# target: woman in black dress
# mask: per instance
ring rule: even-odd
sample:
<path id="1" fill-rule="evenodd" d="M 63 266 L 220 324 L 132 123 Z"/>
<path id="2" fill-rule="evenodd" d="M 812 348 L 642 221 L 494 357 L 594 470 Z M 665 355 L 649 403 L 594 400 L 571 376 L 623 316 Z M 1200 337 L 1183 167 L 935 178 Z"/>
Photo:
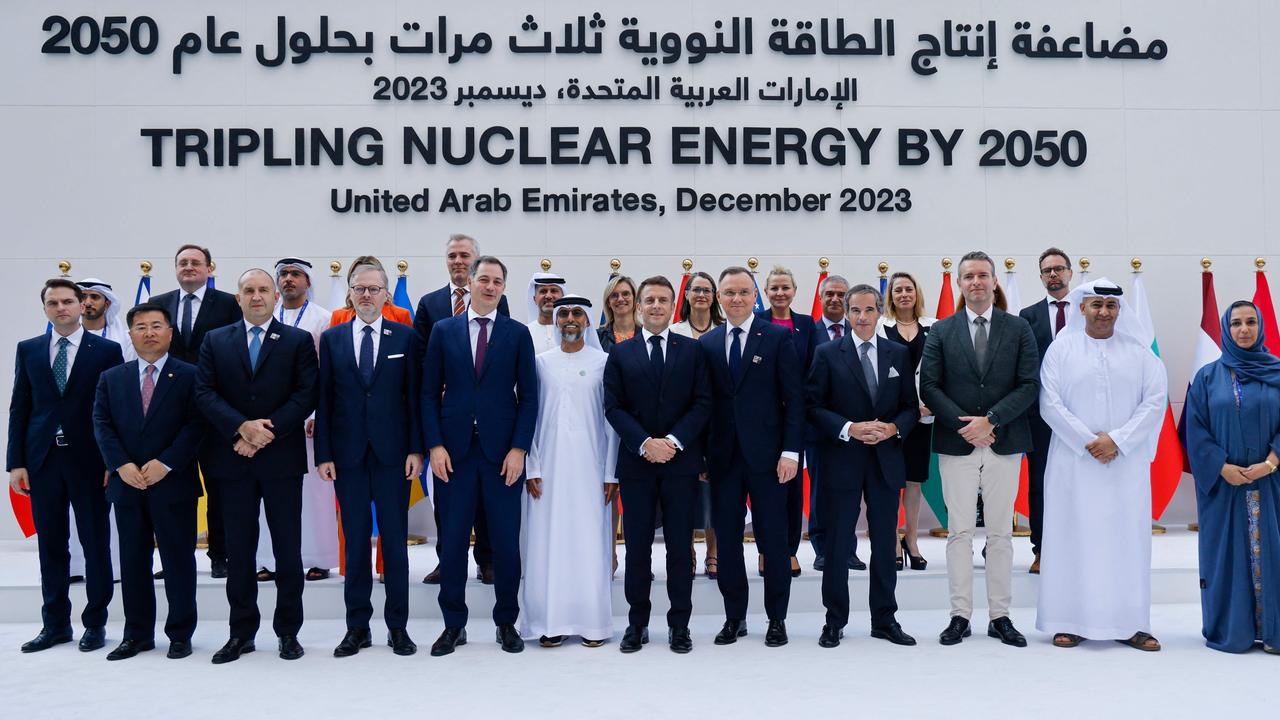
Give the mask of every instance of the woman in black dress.
<path id="1" fill-rule="evenodd" d="M 887 287 L 889 297 L 881 324 L 881 336 L 907 346 L 915 370 L 917 389 L 919 384 L 920 364 L 928 331 L 935 319 L 924 315 L 925 307 L 918 284 L 909 273 L 897 272 L 890 277 Z M 902 551 L 913 570 L 924 570 L 928 563 L 920 554 L 917 542 L 923 483 L 928 480 L 931 449 L 933 416 L 922 402 L 920 408 L 921 420 L 909 434 L 903 444 L 907 481 L 904 493 L 905 535 L 901 542 Z M 905 565 L 901 555 L 897 563 L 899 570 Z"/>

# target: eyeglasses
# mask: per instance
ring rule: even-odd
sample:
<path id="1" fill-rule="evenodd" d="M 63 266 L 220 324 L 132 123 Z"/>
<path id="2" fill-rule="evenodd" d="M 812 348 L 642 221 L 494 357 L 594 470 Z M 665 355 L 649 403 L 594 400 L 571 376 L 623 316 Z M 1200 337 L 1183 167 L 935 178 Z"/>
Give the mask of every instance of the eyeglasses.
<path id="1" fill-rule="evenodd" d="M 1063 274 L 1070 270 L 1069 266 L 1061 265 L 1044 267 L 1040 270 L 1041 275 Z"/>
<path id="2" fill-rule="evenodd" d="M 731 290 L 727 291 L 721 291 L 723 296 L 728 299 L 745 298 L 749 298 L 755 294 L 754 291 L 740 290 L 738 291 Z"/>
<path id="3" fill-rule="evenodd" d="M 364 295 L 377 295 L 386 289 L 381 286 L 363 286 L 357 285 L 355 286 L 350 286 L 350 290 L 357 296 Z"/>
<path id="4" fill-rule="evenodd" d="M 699 288 L 690 288 L 686 291 L 691 294 L 700 296 L 712 294 L 712 290 L 708 288 L 697 287 Z"/>

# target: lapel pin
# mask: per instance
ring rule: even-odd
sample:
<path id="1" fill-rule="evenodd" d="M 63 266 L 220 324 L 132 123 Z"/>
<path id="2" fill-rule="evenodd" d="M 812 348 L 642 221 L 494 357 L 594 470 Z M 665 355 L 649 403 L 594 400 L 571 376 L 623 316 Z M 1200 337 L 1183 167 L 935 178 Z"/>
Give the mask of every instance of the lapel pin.
<path id="1" fill-rule="evenodd" d="M 757 355 L 753 356 L 752 360 L 753 364 L 760 364 L 762 361 L 762 357 Z"/>
<path id="2" fill-rule="evenodd" d="M 270 333 L 268 338 L 272 340 L 276 340 L 280 337 L 278 333 Z"/>
<path id="3" fill-rule="evenodd" d="M 169 373 L 168 372 L 167 377 L 172 378 L 174 377 L 173 373 Z"/>
<path id="4" fill-rule="evenodd" d="M 392 332 L 388 329 L 383 329 L 381 333 L 385 336 L 390 336 Z"/>

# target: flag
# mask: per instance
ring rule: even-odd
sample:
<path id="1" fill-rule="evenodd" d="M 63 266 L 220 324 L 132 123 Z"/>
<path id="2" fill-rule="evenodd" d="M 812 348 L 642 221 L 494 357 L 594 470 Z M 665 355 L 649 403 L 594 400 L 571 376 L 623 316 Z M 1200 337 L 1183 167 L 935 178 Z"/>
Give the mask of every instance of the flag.
<path id="1" fill-rule="evenodd" d="M 1029 465 L 1025 453 L 1020 466 L 1018 490 L 1015 499 L 1014 507 L 1015 512 L 1029 518 L 1030 514 L 1029 497 Z M 1016 315 L 1023 308 L 1016 276 L 1014 269 L 1008 268 L 1001 286 L 1006 300 L 1006 312 Z"/>
<path id="2" fill-rule="evenodd" d="M 1220 317 L 1218 312 L 1212 272 L 1205 270 L 1202 274 L 1202 315 L 1200 329 L 1197 334 L 1192 366 L 1189 377 L 1193 380 L 1201 368 L 1220 358 L 1221 354 L 1221 340 Z M 1186 404 L 1184 403 L 1178 424 L 1178 438 L 1184 450 L 1183 470 L 1190 473 L 1189 459 L 1186 455 L 1186 436 L 1185 432 Z"/>
<path id="3" fill-rule="evenodd" d="M 1166 397 L 1166 407 L 1157 445 L 1156 456 L 1151 464 L 1150 477 L 1152 496 L 1152 520 L 1157 522 L 1172 498 L 1181 479 L 1184 459 L 1169 401 Z M 1142 277 L 1139 273 L 1134 279 L 1130 310 L 1134 315 L 1141 333 L 1140 340 L 1144 345 L 1148 345 L 1156 356 L 1161 357 L 1155 334 L 1154 325 Z"/>
<path id="4" fill-rule="evenodd" d="M 207 287 L 210 289 L 215 289 L 216 285 L 215 276 L 212 274 L 210 274 L 207 279 Z"/>
<path id="5" fill-rule="evenodd" d="M 1259 319 L 1266 337 L 1266 347 L 1274 355 L 1280 355 L 1280 331 L 1277 327 L 1277 320 L 1267 279 L 1263 270 L 1259 269 L 1256 273 L 1256 290 L 1252 301 L 1258 309 L 1260 317 Z"/>
<path id="6" fill-rule="evenodd" d="M 887 296 L 888 282 L 888 278 L 883 273 L 879 277 L 879 289 L 882 299 L 884 299 L 886 306 L 890 306 Z"/>
<path id="7" fill-rule="evenodd" d="M 763 299 L 763 295 L 756 280 L 756 275 L 755 271 L 751 271 L 751 277 L 753 281 L 753 285 L 756 290 L 756 297 L 753 309 L 753 313 L 760 313 L 764 311 L 765 307 Z"/>
<path id="8" fill-rule="evenodd" d="M 151 294 L 151 278 L 147 273 L 140 276 L 137 289 L 135 295 L 135 305 L 150 301 Z"/>
<path id="9" fill-rule="evenodd" d="M 393 304 L 409 311 L 412 319 L 415 309 L 407 288 L 407 274 L 400 274 L 397 280 L 392 299 Z M 419 474 L 418 482 L 410 485 L 409 507 L 411 507 L 426 496 L 426 479 L 429 472 L 429 466 L 424 463 L 423 472 Z"/>
<path id="10" fill-rule="evenodd" d="M 672 323 L 678 323 L 685 319 L 682 317 L 681 310 L 683 305 L 685 292 L 691 276 L 691 272 L 685 272 L 682 276 L 679 288 L 674 299 L 674 313 Z"/>
<path id="11" fill-rule="evenodd" d="M 937 455 L 933 453 L 930 458 L 929 471 L 929 480 L 923 484 L 922 493 L 924 498 L 940 524 L 944 529 L 947 525 L 947 512 L 943 495 Z M 951 274 L 948 270 L 943 272 L 942 279 L 942 284 L 937 307 L 936 319 L 941 320 L 954 314 L 955 304 L 951 283 Z"/>
<path id="12" fill-rule="evenodd" d="M 812 304 L 811 315 L 815 323 L 820 323 L 823 316 L 823 311 L 821 293 L 821 286 L 828 276 L 827 270 L 822 270 L 818 276 Z M 805 517 L 810 517 L 811 480 L 807 464 L 803 471 L 802 483 L 803 503 L 803 512 Z M 817 328 L 822 329 L 821 324 Z"/>

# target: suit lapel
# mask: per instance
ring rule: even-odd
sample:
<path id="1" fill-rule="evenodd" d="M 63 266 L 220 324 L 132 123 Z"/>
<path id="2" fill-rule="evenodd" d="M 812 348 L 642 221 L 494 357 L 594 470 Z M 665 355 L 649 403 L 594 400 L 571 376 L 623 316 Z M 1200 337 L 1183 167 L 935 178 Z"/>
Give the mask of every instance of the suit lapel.
<path id="1" fill-rule="evenodd" d="M 712 356 L 712 362 L 725 377 L 729 377 L 727 361 L 727 357 L 725 349 L 727 326 L 722 324 L 708 331 L 702 338 L 709 338 L 714 350 L 711 354 Z M 694 342 L 702 342 L 701 338 Z"/>
<path id="2" fill-rule="evenodd" d="M 878 386 L 876 400 L 876 413 L 878 418 L 882 406 L 886 405 L 886 399 L 889 394 L 884 391 L 889 376 L 889 372 L 892 367 L 892 361 L 889 350 L 885 344 L 877 342 L 877 366 Z M 891 403 L 893 399 L 889 399 Z"/>
<path id="3" fill-rule="evenodd" d="M 672 375 L 675 364 L 675 359 L 679 354 L 684 352 L 688 339 L 673 332 L 668 332 L 667 352 L 664 358 L 664 366 L 661 381 L 659 386 L 660 388 L 666 385 Z"/>
<path id="4" fill-rule="evenodd" d="M 279 344 L 280 330 L 284 327 L 273 318 L 267 325 L 262 341 L 262 345 L 257 362 L 257 367 L 263 367 L 267 361 L 272 350 Z M 246 342 L 246 359 L 248 354 Z M 256 367 L 252 370 L 256 374 Z"/>
<path id="5" fill-rule="evenodd" d="M 57 387 L 52 371 L 52 365 L 49 355 L 49 344 L 52 331 L 43 336 L 44 342 L 38 345 L 35 357 L 29 364 L 32 368 L 33 379 L 45 383 L 57 394 Z"/>
<path id="6" fill-rule="evenodd" d="M 760 326 L 761 320 L 757 317 L 751 325 L 745 341 L 742 353 L 742 372 L 734 382 L 735 391 L 740 387 L 744 379 L 754 364 L 753 359 L 757 350 L 762 342 L 763 330 Z M 789 334 L 785 341 L 792 342 Z"/>
<path id="7" fill-rule="evenodd" d="M 241 320 L 235 326 L 239 331 L 234 337 L 236 338 L 235 347 L 235 351 L 240 359 L 248 377 L 253 378 L 255 368 L 250 363 L 248 352 L 248 344 L 249 338 L 247 332 L 247 328 L 245 321 Z M 263 342 L 265 347 L 266 332 L 263 336 Z M 261 354 L 258 359 L 261 360 Z"/>
<path id="8" fill-rule="evenodd" d="M 369 387 L 373 386 L 386 363 L 387 358 L 390 353 L 392 342 L 395 336 L 388 326 L 384 321 L 382 331 L 382 337 L 379 339 L 377 357 L 373 372 L 370 378 Z"/>
<path id="9" fill-rule="evenodd" d="M 87 364 L 96 362 L 97 336 L 85 329 L 81 337 L 80 347 L 78 348 L 75 361 L 70 370 L 67 380 L 66 388 L 63 395 L 70 393 L 74 384 L 88 371 L 83 370 Z M 52 370 L 50 366 L 50 373 L 52 376 Z"/>
<path id="10" fill-rule="evenodd" d="M 865 394 L 867 398 L 871 398 L 870 389 L 867 384 L 862 368 L 858 349 L 853 335 L 845 335 L 840 341 L 840 353 L 854 378 Z"/>
<path id="11" fill-rule="evenodd" d="M 166 367 L 160 369 L 155 380 L 155 389 L 148 409 L 149 411 L 144 417 L 143 424 L 144 428 L 156 414 L 153 410 L 156 410 L 174 382 L 174 372 L 168 367 L 169 361 L 166 361 Z M 131 385 L 132 389 L 131 396 L 136 395 L 139 409 L 141 405 L 140 382 Z M 138 369 L 136 361 L 133 368 L 136 376 Z"/>
<path id="12" fill-rule="evenodd" d="M 962 309 L 955 317 L 960 318 L 955 331 L 961 334 L 959 345 L 960 345 L 968 363 L 976 375 L 980 377 L 983 371 L 978 367 L 972 333 L 971 335 L 969 324 L 970 326 L 967 310 Z"/>
<path id="13" fill-rule="evenodd" d="M 482 378 L 492 364 L 492 352 L 506 335 L 505 323 L 500 322 L 503 320 L 502 315 L 495 315 L 488 332 L 488 343 L 486 348 L 484 364 L 481 369 L 479 378 Z"/>
<path id="14" fill-rule="evenodd" d="M 997 309 L 993 309 L 988 340 L 988 346 L 985 361 L 985 367 L 981 369 L 981 375 L 984 376 L 992 364 L 999 351 L 999 347 L 1006 333 L 1007 314 Z"/>

